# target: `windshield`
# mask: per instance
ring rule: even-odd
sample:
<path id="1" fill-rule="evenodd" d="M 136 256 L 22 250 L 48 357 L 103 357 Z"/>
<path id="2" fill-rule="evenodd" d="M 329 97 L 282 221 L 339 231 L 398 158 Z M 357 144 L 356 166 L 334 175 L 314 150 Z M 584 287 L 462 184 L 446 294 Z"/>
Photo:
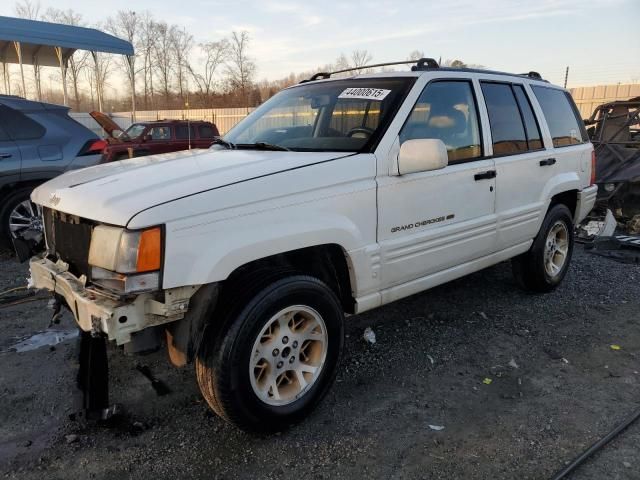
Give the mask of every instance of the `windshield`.
<path id="1" fill-rule="evenodd" d="M 146 126 L 147 125 L 141 124 L 135 124 L 133 125 L 132 125 L 124 132 L 127 137 L 131 138 L 135 138 L 141 135 L 144 130 Z"/>
<path id="2" fill-rule="evenodd" d="M 240 148 L 249 148 L 261 143 L 277 146 L 296 151 L 327 151 L 370 152 L 376 145 L 415 80 L 412 76 L 400 78 L 351 79 L 326 82 L 310 83 L 284 90 L 267 101 L 225 135 L 223 139 Z"/>

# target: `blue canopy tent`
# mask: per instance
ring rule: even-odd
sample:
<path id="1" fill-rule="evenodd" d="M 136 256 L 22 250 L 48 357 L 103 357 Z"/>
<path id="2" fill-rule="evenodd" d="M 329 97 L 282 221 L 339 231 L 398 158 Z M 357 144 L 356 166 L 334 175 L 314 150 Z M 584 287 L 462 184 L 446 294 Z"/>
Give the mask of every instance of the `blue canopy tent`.
<path id="1" fill-rule="evenodd" d="M 7 64 L 16 64 L 20 65 L 22 88 L 26 94 L 23 65 L 33 65 L 36 79 L 36 88 L 39 99 L 41 95 L 39 72 L 39 66 L 55 66 L 60 68 L 62 77 L 64 101 L 67 105 L 67 95 L 66 76 L 68 61 L 76 50 L 83 50 L 90 51 L 93 57 L 96 70 L 98 69 L 97 52 L 125 55 L 130 62 L 134 52 L 132 43 L 95 29 L 47 22 L 0 16 L 0 61 L 2 65 L 6 93 L 10 94 L 10 83 L 8 78 L 7 69 Z M 99 101 L 102 96 L 99 91 L 98 97 Z M 135 91 L 132 95 L 135 100 Z M 132 109 L 135 111 L 135 102 Z M 98 108 L 102 110 L 101 103 Z"/>

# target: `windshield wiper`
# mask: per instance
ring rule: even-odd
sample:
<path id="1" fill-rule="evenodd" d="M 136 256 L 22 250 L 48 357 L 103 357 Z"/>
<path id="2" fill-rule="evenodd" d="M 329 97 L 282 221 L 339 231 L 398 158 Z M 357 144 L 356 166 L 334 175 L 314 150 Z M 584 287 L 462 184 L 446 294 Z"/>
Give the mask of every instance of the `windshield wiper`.
<path id="1" fill-rule="evenodd" d="M 252 148 L 261 150 L 278 151 L 291 151 L 289 148 L 279 145 L 262 142 L 254 142 L 256 143 L 242 144 L 237 144 L 237 147 L 241 148 L 252 149 Z"/>
<path id="2" fill-rule="evenodd" d="M 215 137 L 217 138 L 214 138 L 213 144 L 221 145 L 225 147 L 230 150 L 235 149 L 236 149 L 236 145 L 234 143 L 226 141 L 220 137 Z"/>

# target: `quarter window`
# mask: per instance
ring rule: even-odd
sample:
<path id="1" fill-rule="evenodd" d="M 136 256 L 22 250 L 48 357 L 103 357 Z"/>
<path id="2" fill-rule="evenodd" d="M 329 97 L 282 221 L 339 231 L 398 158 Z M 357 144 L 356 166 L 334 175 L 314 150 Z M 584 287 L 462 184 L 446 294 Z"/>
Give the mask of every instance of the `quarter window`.
<path id="1" fill-rule="evenodd" d="M 0 105 L 0 124 L 6 131 L 10 138 L 17 141 L 22 140 L 32 140 L 41 138 L 46 132 L 44 127 L 21 112 L 4 105 Z"/>
<path id="2" fill-rule="evenodd" d="M 217 131 L 215 131 L 213 126 L 211 125 L 206 124 L 202 124 L 198 126 L 199 137 L 203 139 L 206 138 L 213 138 L 218 135 Z"/>
<path id="3" fill-rule="evenodd" d="M 495 156 L 514 154 L 524 152 L 528 150 L 527 139 L 521 115 L 513 92 L 510 84 L 492 83 L 482 82 L 481 86 L 487 109 L 490 123 L 493 146 L 493 152 Z"/>
<path id="4" fill-rule="evenodd" d="M 480 157 L 482 155 L 480 143 L 479 123 L 476 105 L 471 84 L 466 81 L 439 81 L 428 84 L 421 94 L 408 119 L 400 133 L 400 143 L 413 139 L 441 139 L 447 148 L 449 163 L 456 163 Z"/>
<path id="5" fill-rule="evenodd" d="M 567 93 L 561 90 L 551 88 L 536 86 L 531 87 L 540 105 L 544 115 L 552 137 L 554 147 L 559 147 L 580 144 L 587 140 L 586 134 L 572 102 Z"/>

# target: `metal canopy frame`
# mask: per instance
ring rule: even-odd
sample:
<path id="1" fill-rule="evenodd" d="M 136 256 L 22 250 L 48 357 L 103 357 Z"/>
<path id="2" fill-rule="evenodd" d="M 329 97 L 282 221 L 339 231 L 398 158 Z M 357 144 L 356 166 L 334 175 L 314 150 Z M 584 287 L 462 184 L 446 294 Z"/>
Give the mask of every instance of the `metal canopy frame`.
<path id="1" fill-rule="evenodd" d="M 130 42 L 108 34 L 97 29 L 17 18 L 0 16 L 0 59 L 4 82 L 4 92 L 11 95 L 11 89 L 8 68 L 9 64 L 19 64 L 23 94 L 26 98 L 26 88 L 24 72 L 24 65 L 33 65 L 38 100 L 42 99 L 42 93 L 40 77 L 40 67 L 45 66 L 59 67 L 62 76 L 64 105 L 68 105 L 68 100 L 66 76 L 69 58 L 78 50 L 91 51 L 97 76 L 99 74 L 98 53 L 108 53 L 125 55 L 129 60 L 134 54 L 134 49 Z M 98 94 L 99 108 L 102 111 L 102 95 Z M 99 81 L 95 87 L 99 89 Z"/>

